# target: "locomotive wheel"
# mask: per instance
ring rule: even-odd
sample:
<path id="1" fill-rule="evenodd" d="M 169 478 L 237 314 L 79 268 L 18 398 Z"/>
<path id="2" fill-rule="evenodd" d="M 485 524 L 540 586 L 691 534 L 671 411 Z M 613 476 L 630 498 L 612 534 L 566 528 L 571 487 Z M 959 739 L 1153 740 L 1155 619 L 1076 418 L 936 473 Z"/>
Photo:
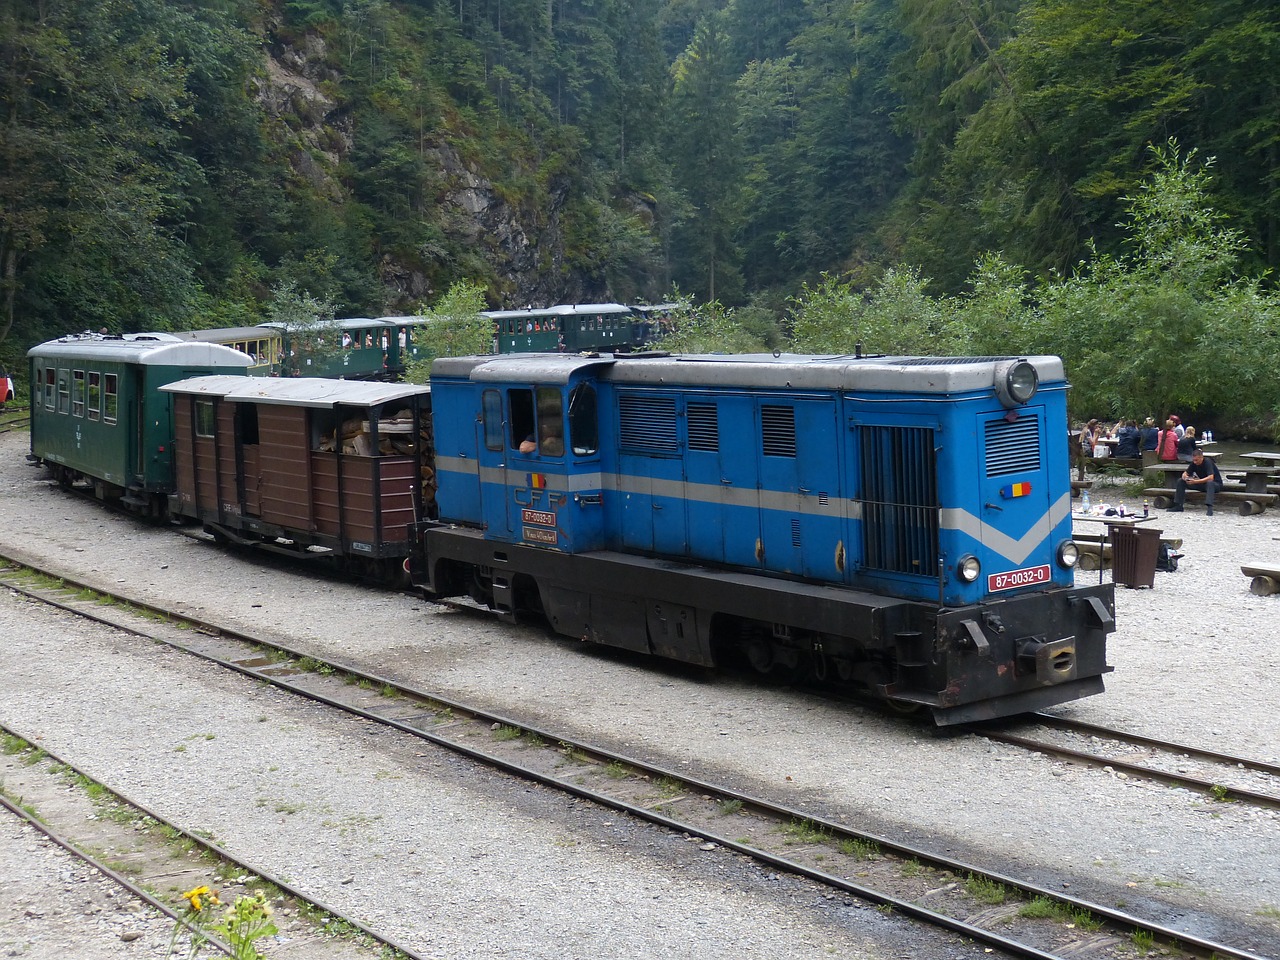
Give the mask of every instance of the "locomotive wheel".
<path id="1" fill-rule="evenodd" d="M 761 674 L 768 674 L 772 669 L 775 663 L 772 644 L 756 632 L 752 632 L 749 636 L 745 637 L 742 643 L 742 649 L 748 662 L 754 670 Z"/>

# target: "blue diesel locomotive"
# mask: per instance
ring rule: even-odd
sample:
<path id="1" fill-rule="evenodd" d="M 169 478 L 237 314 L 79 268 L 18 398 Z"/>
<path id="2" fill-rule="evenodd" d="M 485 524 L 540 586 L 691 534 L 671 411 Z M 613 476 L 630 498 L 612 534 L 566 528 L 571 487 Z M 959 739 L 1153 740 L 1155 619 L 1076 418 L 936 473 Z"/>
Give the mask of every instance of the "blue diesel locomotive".
<path id="1" fill-rule="evenodd" d="M 817 678 L 903 707 L 929 708 L 940 726 L 1033 710 L 1103 691 L 1107 635 L 1115 628 L 1112 584 L 1076 584 L 1065 432 L 1067 383 L 1057 357 L 981 358 L 605 355 L 529 355 L 437 359 L 431 378 L 439 518 L 421 520 L 412 576 L 427 597 L 470 596 L 512 619 L 536 615 L 567 636 L 708 666 L 738 659 L 765 673 Z"/>

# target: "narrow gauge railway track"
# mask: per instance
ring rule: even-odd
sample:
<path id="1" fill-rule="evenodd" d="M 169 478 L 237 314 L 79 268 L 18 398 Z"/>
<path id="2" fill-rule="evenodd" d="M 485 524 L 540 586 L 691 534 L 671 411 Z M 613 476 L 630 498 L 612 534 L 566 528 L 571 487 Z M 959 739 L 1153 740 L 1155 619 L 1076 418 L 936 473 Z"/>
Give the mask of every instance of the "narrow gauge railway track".
<path id="1" fill-rule="evenodd" d="M 1017 722 L 969 727 L 970 732 L 994 741 L 1100 767 L 1198 792 L 1218 801 L 1242 802 L 1265 808 L 1280 809 L 1280 765 L 1037 712 L 1032 723 Z M 1051 740 L 1043 731 L 1053 731 L 1066 735 L 1065 740 Z M 1035 735 L 1027 735 L 1017 732 L 1021 727 L 1034 727 Z M 1099 743 L 1111 746 L 1110 753 L 1097 752 Z M 1121 756 L 1117 751 L 1128 748 L 1131 756 Z M 1199 765 L 1199 775 L 1190 772 L 1191 765 Z"/>
<path id="2" fill-rule="evenodd" d="M 118 831 L 130 848 L 127 859 L 132 877 L 110 865 L 121 860 L 116 853 L 108 857 L 94 851 L 104 842 L 103 818 L 94 816 L 89 839 L 72 831 L 90 822 L 84 818 L 77 824 L 62 811 L 62 829 L 57 829 L 44 819 L 48 813 L 38 804 L 16 804 L 0 792 L 0 805 L 77 860 L 178 924 L 191 928 L 186 912 L 178 913 L 165 900 L 180 901 L 183 887 L 197 887 L 212 869 L 235 879 L 221 885 L 229 903 L 228 887 L 259 890 L 265 885 L 292 901 L 293 912 L 310 918 L 289 922 L 276 915 L 282 928 L 287 925 L 290 938 L 310 932 L 304 928 L 326 924 L 330 929 L 325 936 L 339 930 L 358 934 L 377 946 L 378 956 L 387 957 L 386 949 L 403 960 L 425 960 L 429 958 L 369 928 L 271 874 L 245 863 L 204 837 L 184 829 L 143 806 L 104 787 L 48 748 L 28 746 L 24 766 L 46 763 L 54 769 L 34 774 L 69 773 L 83 783 L 94 783 L 97 804 L 110 803 L 116 811 L 129 811 L 129 822 L 118 826 Z M 231 957 L 237 956 L 236 948 L 205 932 L 201 933 L 209 946 Z M 192 867 L 187 850 L 197 850 L 202 854 L 199 870 Z M 24 742 L 20 734 L 0 724 L 0 730 L 14 742 Z M 140 836 L 135 824 L 161 828 L 152 840 L 150 829 Z"/>
<path id="3" fill-rule="evenodd" d="M 776 869 L 799 875 L 887 910 L 961 936 L 1012 957 L 1130 956 L 1133 943 L 1159 944 L 1167 954 L 1262 960 L 1260 955 L 1008 876 L 825 818 L 748 795 L 401 684 L 349 664 L 315 659 L 307 652 L 125 598 L 117 598 L 132 608 L 186 624 L 182 637 L 160 636 L 154 626 L 142 627 L 127 608 L 101 606 L 104 593 L 65 579 L 43 586 L 30 584 L 40 575 L 16 564 L 0 573 L 0 582 L 29 596 L 193 654 L 231 670 L 419 738 L 488 766 L 689 836 L 714 849 L 721 846 Z"/>

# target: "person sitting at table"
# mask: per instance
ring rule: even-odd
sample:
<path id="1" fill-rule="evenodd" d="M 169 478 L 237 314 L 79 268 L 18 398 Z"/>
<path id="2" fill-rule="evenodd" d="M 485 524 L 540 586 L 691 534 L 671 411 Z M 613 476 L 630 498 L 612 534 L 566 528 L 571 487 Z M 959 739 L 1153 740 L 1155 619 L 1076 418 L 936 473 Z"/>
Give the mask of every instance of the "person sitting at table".
<path id="1" fill-rule="evenodd" d="M 1121 458 L 1138 458 L 1140 454 L 1141 435 L 1134 420 L 1123 420 L 1117 431 L 1117 443 L 1114 450 L 1114 456 Z"/>
<path id="2" fill-rule="evenodd" d="M 1180 512 L 1184 510 L 1184 502 L 1188 488 L 1204 491 L 1206 502 L 1206 515 L 1213 516 L 1213 506 L 1216 493 L 1223 488 L 1222 476 L 1215 462 L 1211 459 L 1205 457 L 1203 451 L 1197 448 L 1193 452 L 1191 461 L 1176 483 L 1175 488 L 1174 504 L 1166 509 L 1173 512 Z"/>
<path id="3" fill-rule="evenodd" d="M 1171 420 L 1174 426 L 1174 432 L 1180 440 L 1186 432 L 1178 415 L 1171 415 L 1169 419 Z"/>
<path id="4" fill-rule="evenodd" d="M 1193 452 L 1197 449 L 1196 436 L 1196 429 L 1192 426 L 1187 426 L 1183 435 L 1177 442 L 1177 459 L 1184 462 L 1191 462 Z"/>
<path id="5" fill-rule="evenodd" d="M 1157 447 L 1157 443 L 1160 431 L 1156 425 L 1154 417 L 1148 416 L 1139 432 L 1141 437 L 1141 451 L 1155 451 Z"/>
<path id="6" fill-rule="evenodd" d="M 1177 462 L 1177 436 L 1174 430 L 1174 423 L 1172 418 L 1165 420 L 1164 429 L 1160 431 L 1156 447 L 1158 459 L 1162 462 Z"/>
<path id="7" fill-rule="evenodd" d="M 1080 444 L 1083 457 L 1088 458 L 1096 456 L 1096 440 L 1100 433 L 1099 421 L 1095 418 L 1089 420 L 1081 432 L 1080 437 Z"/>

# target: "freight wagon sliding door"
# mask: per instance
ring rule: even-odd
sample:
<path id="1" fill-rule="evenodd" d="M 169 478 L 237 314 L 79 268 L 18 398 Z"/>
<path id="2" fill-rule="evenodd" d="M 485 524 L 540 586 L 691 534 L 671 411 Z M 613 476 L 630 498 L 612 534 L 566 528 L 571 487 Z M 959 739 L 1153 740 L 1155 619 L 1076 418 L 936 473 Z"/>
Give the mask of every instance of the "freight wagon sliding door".
<path id="1" fill-rule="evenodd" d="M 261 518 L 264 522 L 304 531 L 312 530 L 310 450 L 305 408 L 270 404 L 261 404 L 258 413 L 258 429 L 261 442 L 259 460 Z"/>

